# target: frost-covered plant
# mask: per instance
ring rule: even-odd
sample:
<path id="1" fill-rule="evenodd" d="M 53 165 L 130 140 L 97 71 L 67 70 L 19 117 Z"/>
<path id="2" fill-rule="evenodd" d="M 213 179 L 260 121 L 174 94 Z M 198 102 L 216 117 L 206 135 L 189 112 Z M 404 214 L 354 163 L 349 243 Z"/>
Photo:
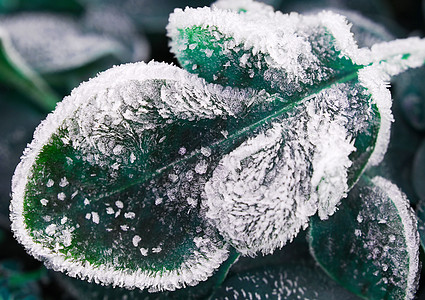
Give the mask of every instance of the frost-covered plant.
<path id="1" fill-rule="evenodd" d="M 369 178 L 362 175 L 365 170 L 380 163 L 388 145 L 391 120 L 391 96 L 387 87 L 390 77 L 425 63 L 425 40 L 413 38 L 376 44 L 369 48 L 358 48 L 345 17 L 331 12 L 321 12 L 313 15 L 285 14 L 273 11 L 268 5 L 247 1 L 219 1 L 211 8 L 176 10 L 170 17 L 167 29 L 172 51 L 183 68 L 157 62 L 129 64 L 115 67 L 80 85 L 38 127 L 15 172 L 12 185 L 11 221 L 16 237 L 30 253 L 50 267 L 72 276 L 121 287 L 147 289 L 152 292 L 178 289 L 207 280 L 224 263 L 229 267 L 239 254 L 253 256 L 272 253 L 294 239 L 301 230 L 311 225 L 309 240 L 313 255 L 329 275 L 355 293 L 364 297 L 401 299 L 413 297 L 417 286 L 419 242 L 415 217 L 406 198 L 392 183 L 381 177 Z M 334 213 L 342 198 L 340 221 L 335 218 L 325 222 Z M 340 225 L 347 222 L 342 232 Z"/>

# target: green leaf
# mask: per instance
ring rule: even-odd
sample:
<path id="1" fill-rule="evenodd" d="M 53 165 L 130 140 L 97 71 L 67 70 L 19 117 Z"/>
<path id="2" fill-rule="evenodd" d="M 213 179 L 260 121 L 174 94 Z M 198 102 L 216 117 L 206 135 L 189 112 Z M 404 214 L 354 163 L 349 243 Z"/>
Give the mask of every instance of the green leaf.
<path id="1" fill-rule="evenodd" d="M 211 8 L 176 10 L 170 17 L 167 34 L 171 39 L 171 50 L 185 69 L 200 76 L 208 82 L 239 88 L 252 88 L 276 96 L 280 100 L 267 104 L 268 114 L 274 116 L 284 107 L 293 107 L 302 120 L 302 104 L 312 98 L 323 96 L 324 110 L 332 110 L 332 103 L 342 103 L 333 99 L 338 92 L 344 94 L 351 107 L 344 114 L 350 120 L 342 126 L 354 148 L 349 149 L 341 143 L 337 146 L 331 129 L 319 134 L 323 138 L 332 136 L 329 142 L 321 141 L 324 153 L 320 154 L 318 148 L 312 149 L 307 158 L 301 160 L 315 162 L 315 155 L 321 156 L 319 164 L 305 165 L 297 164 L 297 169 L 309 175 L 298 180 L 301 185 L 311 180 L 316 189 L 300 196 L 298 191 L 288 195 L 283 192 L 277 198 L 286 200 L 271 202 L 284 204 L 261 204 L 265 207 L 251 215 L 239 212 L 258 204 L 254 199 L 274 198 L 261 193 L 260 184 L 248 192 L 244 191 L 235 193 L 220 190 L 217 185 L 213 186 L 214 200 L 210 201 L 210 216 L 223 236 L 242 253 L 254 254 L 260 250 L 267 253 L 284 244 L 293 237 L 308 217 L 318 211 L 320 217 L 325 218 L 333 213 L 340 198 L 354 185 L 365 168 L 380 163 L 388 143 L 391 118 L 389 92 L 384 85 L 389 75 L 394 75 L 408 68 L 421 65 L 425 60 L 425 41 L 418 39 L 402 40 L 374 45 L 371 49 L 358 49 L 344 17 L 328 12 L 307 16 L 295 14 L 285 15 L 278 12 L 273 13 L 270 8 L 262 4 L 245 1 L 249 5 L 241 10 L 240 2 L 232 3 L 221 2 L 217 7 Z M 275 214 L 277 205 L 293 206 L 297 218 L 286 217 L 292 213 L 281 210 L 287 222 L 278 235 L 270 226 L 281 222 L 270 222 L 271 217 L 262 215 L 263 210 Z M 329 153 L 338 153 L 349 161 L 336 163 L 341 169 L 331 167 L 328 163 L 321 164 Z M 231 171 L 237 174 L 220 177 L 222 181 L 231 180 L 244 186 L 250 175 L 238 175 L 240 166 Z M 292 144 L 292 139 L 285 137 L 286 147 L 296 152 L 297 146 Z M 253 152 L 270 146 L 256 140 L 257 148 Z M 329 168 L 320 175 L 310 173 L 323 167 Z M 311 210 L 302 208 L 303 201 L 308 202 Z M 228 225 L 232 223 L 244 226 L 244 230 Z M 279 154 L 279 157 L 292 157 L 293 153 Z M 230 8 L 236 11 L 220 10 L 220 5 Z M 244 154 L 235 153 L 245 160 Z M 311 137 L 315 134 L 308 133 L 310 142 Z M 359 121 L 365 123 L 357 127 Z M 241 172 L 248 174 L 247 168 Z M 239 201 L 231 201 L 232 196 Z M 291 123 L 292 128 L 299 128 Z M 256 109 L 255 104 L 250 110 Z"/>
<path id="2" fill-rule="evenodd" d="M 94 76 L 99 72 L 111 67 L 116 64 L 128 61 L 127 49 L 116 39 L 104 34 L 89 32 L 76 20 L 66 16 L 48 13 L 27 13 L 3 17 L 0 21 L 0 25 L 8 34 L 15 50 L 35 72 L 40 75 L 54 88 L 65 95 L 81 82 Z"/>
<path id="3" fill-rule="evenodd" d="M 217 148 L 228 148 L 238 141 L 223 141 L 222 134 L 213 130 L 225 122 L 214 114 L 230 117 L 232 111 L 225 102 L 234 99 L 224 95 L 215 87 L 206 87 L 202 81 L 176 68 L 163 64 L 146 64 L 140 63 L 115 68 L 82 85 L 58 105 L 57 110 L 42 123 L 23 160 L 15 172 L 13 184 L 12 225 L 20 240 L 32 254 L 57 270 L 66 270 L 68 274 L 122 287 L 148 288 L 152 291 L 171 290 L 204 281 L 228 256 L 228 247 L 205 220 L 200 201 L 205 173 L 211 171 L 209 163 L 218 156 L 210 150 L 199 147 L 207 142 L 216 141 Z"/>
<path id="4" fill-rule="evenodd" d="M 57 97 L 43 79 L 38 76 L 34 71 L 30 69 L 24 61 L 15 50 L 12 45 L 10 38 L 4 30 L 0 29 L 0 83 L 6 86 L 11 86 L 17 89 L 32 100 L 34 104 L 43 110 L 49 112 L 55 107 L 56 103 L 59 99 Z"/>
<path id="5" fill-rule="evenodd" d="M 342 299 L 353 300 L 359 298 L 349 292 L 330 279 L 326 275 L 321 269 L 310 262 L 298 261 L 300 262 L 262 268 L 237 274 L 227 278 L 223 285 L 214 295 L 211 299 L 288 299 L 312 299 L 333 300 Z"/>
<path id="6" fill-rule="evenodd" d="M 347 198 L 343 200 L 337 213 L 327 221 L 321 221 L 317 218 L 311 218 L 310 241 L 311 251 L 316 260 L 333 279 L 357 295 L 370 299 L 413 299 L 417 288 L 419 272 L 419 237 L 417 232 L 416 219 L 407 199 L 393 184 L 381 177 L 376 177 L 370 180 L 366 177 L 362 177 L 359 182 L 350 192 Z"/>

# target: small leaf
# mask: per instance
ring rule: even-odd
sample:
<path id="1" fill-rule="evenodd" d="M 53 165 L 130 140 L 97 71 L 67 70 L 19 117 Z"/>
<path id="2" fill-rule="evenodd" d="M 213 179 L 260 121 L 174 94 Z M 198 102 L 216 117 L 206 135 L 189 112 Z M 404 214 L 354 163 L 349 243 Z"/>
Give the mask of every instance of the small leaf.
<path id="1" fill-rule="evenodd" d="M 44 111 L 50 112 L 55 107 L 56 103 L 59 99 L 57 97 L 43 79 L 38 76 L 24 61 L 15 50 L 7 33 L 0 26 L 0 83 L 4 85 L 14 87 L 21 92 L 29 97 L 33 102 L 36 105 Z"/>
<path id="2" fill-rule="evenodd" d="M 394 185 L 381 177 L 376 177 L 369 181 L 368 177 L 363 177 L 342 202 L 339 211 L 328 221 L 322 221 L 312 217 L 310 233 L 310 245 L 313 255 L 317 261 L 333 279 L 357 295 L 370 299 L 412 299 L 417 289 L 419 270 L 419 237 L 417 232 L 416 219 L 407 199 Z"/>
<path id="3" fill-rule="evenodd" d="M 299 262 L 296 264 L 294 263 L 258 269 L 234 275 L 226 279 L 221 288 L 216 292 L 212 298 L 217 300 L 222 299 L 285 299 L 289 300 L 294 299 L 340 300 L 339 299 L 353 300 L 359 298 L 347 291 L 331 280 L 326 275 L 320 268 L 314 265 L 314 263 Z"/>
<path id="4" fill-rule="evenodd" d="M 105 35 L 87 32 L 76 20 L 66 16 L 44 13 L 22 13 L 15 15 L 0 18 L 0 25 L 9 35 L 14 48 L 30 67 L 39 74 L 52 86 L 68 94 L 70 90 L 81 82 L 114 65 L 127 61 L 122 59 L 127 51 L 123 45 L 115 39 Z"/>

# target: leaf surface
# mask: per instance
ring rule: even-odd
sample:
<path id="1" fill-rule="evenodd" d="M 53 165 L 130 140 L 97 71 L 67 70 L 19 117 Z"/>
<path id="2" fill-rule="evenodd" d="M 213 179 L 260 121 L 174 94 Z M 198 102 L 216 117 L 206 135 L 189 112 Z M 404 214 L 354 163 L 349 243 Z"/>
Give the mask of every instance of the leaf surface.
<path id="1" fill-rule="evenodd" d="M 417 288 L 419 272 L 419 238 L 417 230 L 415 215 L 406 198 L 393 184 L 381 177 L 376 177 L 370 180 L 366 177 L 362 177 L 358 184 L 351 190 L 347 198 L 343 200 L 337 213 L 327 221 L 321 221 L 317 218 L 312 218 L 309 240 L 312 253 L 316 260 L 333 279 L 357 295 L 370 299 L 413 299 Z"/>
<path id="2" fill-rule="evenodd" d="M 171 15 L 167 33 L 172 39 L 171 48 L 185 69 L 200 76 L 209 82 L 241 88 L 253 88 L 277 97 L 278 101 L 270 103 L 267 109 L 272 117 L 290 108 L 297 121 L 292 123 L 287 115 L 284 128 L 293 128 L 297 137 L 280 133 L 277 125 L 266 135 L 248 143 L 221 161 L 220 166 L 223 170 L 206 185 L 209 196 L 209 215 L 220 231 L 240 252 L 252 254 L 260 250 L 266 254 L 283 245 L 295 235 L 312 214 L 318 213 L 322 219 L 333 213 L 340 198 L 351 188 L 365 168 L 380 161 L 388 143 L 389 125 L 391 120 L 389 94 L 382 82 L 378 85 L 374 78 L 385 78 L 373 68 L 367 66 L 373 59 L 370 50 L 357 48 L 344 18 L 332 13 L 323 13 L 311 16 L 303 16 L 296 14 L 284 15 L 278 12 L 274 13 L 266 6 L 256 3 L 258 9 L 240 9 L 236 2 L 232 9 L 239 8 L 238 12 L 213 8 L 177 10 Z M 281 135 L 284 146 L 275 150 L 281 162 L 274 161 L 268 150 Z M 238 191 L 228 189 L 221 183 L 231 180 L 237 186 L 245 186 Z M 263 169 L 259 176 L 251 176 L 255 169 Z M 254 101 L 249 110 L 254 111 L 258 108 Z M 270 190 L 259 188 L 267 185 L 274 187 Z M 279 174 L 274 181 L 267 177 Z M 288 189 L 287 186 L 298 186 L 298 189 Z M 238 161 L 232 167 L 230 161 Z M 296 167 L 291 167 L 291 162 L 295 162 Z M 230 226 L 235 221 L 239 226 Z M 262 154 L 263 148 L 267 154 Z"/>

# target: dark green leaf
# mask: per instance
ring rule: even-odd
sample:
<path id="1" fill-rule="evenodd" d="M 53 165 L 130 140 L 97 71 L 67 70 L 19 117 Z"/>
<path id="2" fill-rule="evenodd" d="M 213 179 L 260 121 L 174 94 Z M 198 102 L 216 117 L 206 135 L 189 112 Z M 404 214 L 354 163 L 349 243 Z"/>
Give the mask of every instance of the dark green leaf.
<path id="1" fill-rule="evenodd" d="M 419 270 L 419 240 L 414 212 L 410 207 L 407 199 L 394 185 L 381 177 L 376 177 L 370 180 L 366 177 L 362 177 L 358 184 L 351 190 L 347 198 L 342 201 L 340 208 L 328 221 L 322 221 L 317 218 L 312 218 L 309 238 L 311 250 L 316 260 L 333 279 L 357 295 L 370 299 L 412 299 L 417 289 Z"/>
<path id="2" fill-rule="evenodd" d="M 323 271 L 313 263 L 309 262 L 298 261 L 288 264 L 263 268 L 234 275 L 228 278 L 220 289 L 214 295 L 212 299 L 241 299 L 306 299 L 329 300 L 337 300 L 342 299 L 349 300 L 360 299 L 344 289 L 327 277 Z"/>

